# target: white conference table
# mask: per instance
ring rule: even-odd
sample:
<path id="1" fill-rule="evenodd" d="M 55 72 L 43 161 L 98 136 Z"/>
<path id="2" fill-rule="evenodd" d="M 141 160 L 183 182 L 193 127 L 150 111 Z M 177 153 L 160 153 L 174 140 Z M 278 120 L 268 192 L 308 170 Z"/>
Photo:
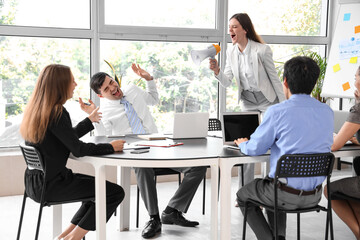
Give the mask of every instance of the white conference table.
<path id="1" fill-rule="evenodd" d="M 235 197 L 235 192 L 231 194 L 231 170 L 234 165 L 246 163 L 269 162 L 269 153 L 264 155 L 258 156 L 246 156 L 239 152 L 235 153 L 228 149 L 224 149 L 219 159 L 220 175 L 220 240 L 226 240 L 231 239 L 231 217 L 232 201 Z M 352 145 L 348 145 L 337 151 L 333 152 L 336 158 L 341 157 L 351 157 L 360 156 L 360 146 Z M 233 156 L 237 154 L 239 156 Z"/>
<path id="2" fill-rule="evenodd" d="M 153 168 L 162 167 L 168 168 L 170 167 L 211 166 L 211 239 L 218 239 L 218 209 L 220 205 L 220 239 L 223 240 L 231 239 L 231 206 L 232 196 L 234 197 L 236 193 L 231 193 L 231 170 L 236 164 L 253 163 L 263 163 L 269 161 L 269 154 L 258 156 L 247 156 L 236 150 L 223 148 L 222 139 L 214 137 L 209 137 L 205 139 L 196 139 L 182 140 L 184 145 L 168 148 L 156 147 L 152 147 L 148 153 L 138 154 L 130 154 L 128 149 L 123 152 L 107 155 L 76 158 L 72 156 L 71 158 L 78 161 L 88 163 L 94 166 L 95 171 L 96 217 L 96 235 L 98 240 L 102 240 L 106 239 L 105 182 L 106 177 L 105 166 L 116 166 L 120 167 L 120 171 L 119 184 L 125 189 L 125 197 L 120 206 L 120 220 L 119 227 L 120 231 L 129 230 L 130 206 L 130 173 L 131 167 L 149 167 Z M 335 157 L 349 157 L 360 156 L 360 146 L 349 145 L 334 153 Z M 97 143 L 110 141 L 114 138 L 98 137 L 92 137 L 84 140 Z M 218 207 L 218 190 L 219 168 L 220 170 L 220 204 Z M 126 142 L 138 141 L 140 140 L 133 137 L 125 137 Z M 54 211 L 61 216 L 59 209 Z"/>
<path id="3" fill-rule="evenodd" d="M 131 154 L 129 149 L 121 152 L 108 155 L 96 156 L 89 156 L 77 158 L 71 155 L 71 159 L 91 164 L 95 170 L 95 191 L 96 221 L 96 235 L 98 240 L 106 240 L 106 218 L 105 183 L 106 175 L 105 166 L 116 166 L 120 167 L 120 178 L 118 183 L 124 188 L 125 193 L 125 197 L 123 201 L 120 205 L 120 223 L 119 227 L 120 231 L 129 230 L 130 206 L 130 173 L 131 167 L 172 168 L 198 166 L 210 166 L 211 170 L 211 230 L 209 238 L 213 239 L 217 239 L 218 233 L 218 183 L 219 173 L 218 160 L 219 154 L 222 150 L 222 139 L 211 137 L 204 139 L 198 139 L 180 140 L 185 144 L 178 146 L 165 148 L 161 147 L 151 147 L 149 153 L 135 154 Z M 115 138 L 97 137 L 82 139 L 86 142 L 91 142 L 98 143 L 109 142 Z M 125 137 L 124 139 L 129 143 L 140 140 L 133 137 Z"/>

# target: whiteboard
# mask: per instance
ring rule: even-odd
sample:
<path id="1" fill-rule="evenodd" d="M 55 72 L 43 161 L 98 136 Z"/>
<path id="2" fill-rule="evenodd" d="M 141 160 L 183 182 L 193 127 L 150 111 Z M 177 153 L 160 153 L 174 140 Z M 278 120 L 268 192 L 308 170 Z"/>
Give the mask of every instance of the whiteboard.
<path id="1" fill-rule="evenodd" d="M 354 94 L 355 88 L 354 84 L 356 71 L 360 64 L 360 3 L 351 3 L 349 4 L 341 4 L 335 30 L 327 63 L 327 67 L 324 81 L 321 96 L 326 97 L 354 98 Z"/>

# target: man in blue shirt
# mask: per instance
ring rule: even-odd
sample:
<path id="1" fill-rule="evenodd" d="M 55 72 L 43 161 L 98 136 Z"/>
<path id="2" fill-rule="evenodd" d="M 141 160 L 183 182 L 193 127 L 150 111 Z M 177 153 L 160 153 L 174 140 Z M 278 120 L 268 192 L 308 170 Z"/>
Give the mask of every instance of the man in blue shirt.
<path id="1" fill-rule="evenodd" d="M 252 199 L 267 205 L 273 205 L 273 193 L 274 188 L 272 180 L 274 178 L 277 162 L 281 155 L 288 154 L 304 154 L 329 152 L 333 141 L 333 112 L 329 106 L 315 99 L 310 96 L 311 92 L 314 87 L 319 76 L 320 70 L 315 61 L 307 57 L 294 57 L 285 63 L 284 67 L 283 82 L 283 89 L 287 100 L 268 108 L 261 124 L 251 136 L 249 140 L 245 138 L 240 138 L 234 141 L 243 153 L 251 156 L 264 154 L 271 148 L 270 165 L 270 171 L 268 177 L 261 179 L 256 179 L 246 185 L 237 192 L 237 200 L 242 212 L 244 212 L 244 204 L 247 199 Z M 305 207 L 310 207 L 318 204 L 321 198 L 322 191 L 317 191 L 317 186 L 321 185 L 326 177 L 313 177 L 309 178 L 295 178 L 283 179 L 284 184 L 292 191 L 279 189 L 278 198 L 279 205 L 283 208 L 288 209 L 293 209 Z M 260 208 L 255 206 L 248 207 L 248 222 L 259 240 L 273 240 L 273 212 L 267 212 L 270 224 L 268 224 Z M 286 233 L 286 214 L 280 213 L 278 224 L 279 239 L 285 239 Z"/>

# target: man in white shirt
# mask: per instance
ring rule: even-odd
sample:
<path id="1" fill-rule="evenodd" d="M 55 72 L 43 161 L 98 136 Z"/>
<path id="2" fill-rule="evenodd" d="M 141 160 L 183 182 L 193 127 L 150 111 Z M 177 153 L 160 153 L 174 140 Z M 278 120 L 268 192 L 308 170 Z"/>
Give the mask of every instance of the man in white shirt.
<path id="1" fill-rule="evenodd" d="M 130 134 L 153 133 L 157 133 L 157 128 L 147 106 L 158 104 L 159 100 L 158 94 L 155 82 L 152 76 L 138 65 L 132 63 L 132 68 L 135 73 L 146 80 L 147 86 L 147 90 L 145 91 L 134 85 L 130 85 L 123 90 L 119 87 L 118 83 L 107 74 L 102 72 L 95 74 L 91 79 L 90 87 L 94 90 L 101 99 L 101 110 L 103 117 L 99 124 L 94 125 L 98 135 L 117 135 Z M 147 222 L 141 236 L 147 238 L 154 237 L 157 233 L 161 232 L 162 223 L 167 224 L 173 224 L 188 227 L 194 227 L 198 225 L 198 222 L 185 219 L 182 213 L 186 213 L 189 207 L 198 187 L 202 180 L 206 172 L 206 167 L 193 167 L 189 168 L 177 168 L 172 170 L 184 173 L 184 178 L 181 184 L 163 212 L 160 220 L 156 187 L 154 179 L 154 169 L 150 168 L 134 168 L 141 195 L 150 216 L 150 221 Z M 89 99 L 90 105 L 87 105 L 79 98 L 81 109 L 90 114 L 96 107 L 94 103 Z M 129 117 L 128 111 L 136 115 Z"/>
<path id="2" fill-rule="evenodd" d="M 124 104 L 120 104 L 119 100 L 126 96 L 127 101 L 131 104 L 141 121 L 146 133 L 155 133 L 158 131 L 153 118 L 148 108 L 148 105 L 157 105 L 159 102 L 159 98 L 155 81 L 153 81 L 153 77 L 144 70 L 134 64 L 131 66 L 135 73 L 146 80 L 146 91 L 143 90 L 132 84 L 120 89 L 118 83 L 108 75 L 106 73 L 100 72 L 96 74 L 92 77 L 90 87 L 97 93 L 100 98 L 100 110 L 103 116 L 102 121 L 95 125 L 97 135 L 119 135 L 132 134 L 133 132 L 126 113 Z"/>

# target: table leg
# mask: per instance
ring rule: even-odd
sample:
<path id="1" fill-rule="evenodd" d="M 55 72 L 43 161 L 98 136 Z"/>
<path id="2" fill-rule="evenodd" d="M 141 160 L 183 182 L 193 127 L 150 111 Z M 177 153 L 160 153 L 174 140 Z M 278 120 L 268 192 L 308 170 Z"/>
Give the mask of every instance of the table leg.
<path id="1" fill-rule="evenodd" d="M 266 163 L 268 162 L 263 162 L 261 165 L 261 174 L 264 179 L 268 174 L 270 170 L 270 164 Z"/>
<path id="2" fill-rule="evenodd" d="M 95 173 L 95 196 L 96 228 L 96 239 L 99 240 L 105 240 L 106 238 L 106 185 L 105 183 L 106 179 L 106 175 L 105 166 L 103 165 L 94 165 Z"/>
<path id="3" fill-rule="evenodd" d="M 58 205 L 54 205 L 53 208 L 53 238 L 57 237 L 58 236 L 62 233 L 62 205 L 60 204 Z"/>
<path id="4" fill-rule="evenodd" d="M 118 222 L 117 226 L 119 226 L 118 230 L 123 231 L 129 230 L 130 210 L 130 194 L 131 174 L 131 168 L 129 167 L 118 167 L 118 173 L 119 171 L 118 178 L 118 183 L 123 187 L 125 194 L 124 200 L 123 201 L 120 205 L 119 210 L 119 217 L 117 218 L 119 222 Z"/>
<path id="5" fill-rule="evenodd" d="M 218 166 L 216 165 L 211 165 L 211 239 L 215 240 L 216 239 L 218 238 L 218 183 L 219 175 Z"/>
<path id="6" fill-rule="evenodd" d="M 220 199 L 221 203 L 220 212 L 220 239 L 223 240 L 231 239 L 231 184 L 231 170 L 233 166 L 232 164 L 227 164 L 225 158 L 225 161 L 220 161 L 220 172 L 221 176 L 220 187 Z"/>

